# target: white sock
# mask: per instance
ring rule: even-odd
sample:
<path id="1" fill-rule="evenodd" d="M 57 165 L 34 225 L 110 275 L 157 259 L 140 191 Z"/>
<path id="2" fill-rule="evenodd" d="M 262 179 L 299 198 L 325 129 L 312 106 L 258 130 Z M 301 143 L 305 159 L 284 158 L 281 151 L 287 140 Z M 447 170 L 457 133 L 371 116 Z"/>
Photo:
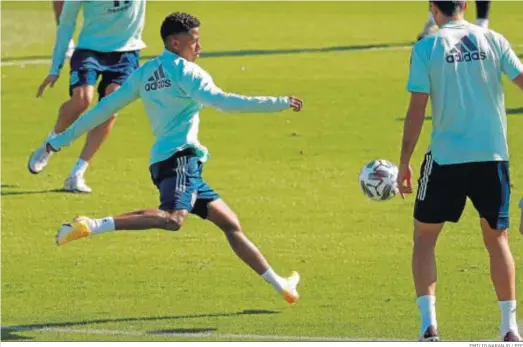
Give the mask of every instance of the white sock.
<path id="1" fill-rule="evenodd" d="M 432 295 L 426 295 L 417 298 L 416 302 L 419 308 L 421 316 L 421 333 L 423 334 L 427 329 L 432 324 L 436 330 L 437 329 L 436 310 L 435 305 L 436 301 L 436 297 Z"/>
<path id="2" fill-rule="evenodd" d="M 487 27 L 488 29 L 489 20 L 487 19 L 477 19 L 476 21 L 476 25 L 486 29 Z"/>
<path id="3" fill-rule="evenodd" d="M 89 163 L 84 160 L 80 158 L 79 158 L 75 165 L 70 174 L 70 177 L 75 176 L 83 177 L 84 174 L 89 164 Z"/>
<path id="4" fill-rule="evenodd" d="M 501 310 L 501 332 L 503 337 L 510 331 L 518 335 L 518 328 L 516 318 L 516 300 L 509 300 L 507 301 L 499 301 L 499 305 Z"/>
<path id="5" fill-rule="evenodd" d="M 276 274 L 272 268 L 269 268 L 262 276 L 265 280 L 271 284 L 278 292 L 281 292 L 285 286 L 286 282 L 286 280 L 278 275 L 279 274 Z"/>
<path id="6" fill-rule="evenodd" d="M 109 231 L 113 231 L 115 230 L 115 226 L 114 219 L 111 217 L 104 217 L 106 218 L 98 219 L 93 219 L 89 221 L 89 228 L 90 228 L 93 235 L 94 235 Z"/>

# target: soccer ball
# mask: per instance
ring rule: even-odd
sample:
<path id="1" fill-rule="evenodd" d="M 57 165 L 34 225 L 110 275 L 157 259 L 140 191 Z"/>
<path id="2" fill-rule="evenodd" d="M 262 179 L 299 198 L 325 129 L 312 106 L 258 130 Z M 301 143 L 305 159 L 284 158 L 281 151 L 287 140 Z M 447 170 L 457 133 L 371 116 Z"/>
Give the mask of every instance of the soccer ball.
<path id="1" fill-rule="evenodd" d="M 375 160 L 362 167 L 359 178 L 360 184 L 364 194 L 372 200 L 379 201 L 383 201 L 388 200 L 395 196 L 398 192 L 397 184 L 396 182 L 398 173 L 398 169 L 394 164 L 387 160 Z"/>

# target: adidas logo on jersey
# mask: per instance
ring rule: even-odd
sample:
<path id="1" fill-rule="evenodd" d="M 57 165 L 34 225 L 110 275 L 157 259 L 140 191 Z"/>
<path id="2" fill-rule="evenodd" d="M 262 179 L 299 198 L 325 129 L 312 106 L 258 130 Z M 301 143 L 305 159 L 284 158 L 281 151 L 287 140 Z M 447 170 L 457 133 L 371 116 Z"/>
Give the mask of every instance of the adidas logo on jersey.
<path id="1" fill-rule="evenodd" d="M 153 72 L 153 76 L 150 77 L 147 84 L 145 84 L 145 90 L 148 91 L 153 91 L 169 87 L 172 85 L 171 80 L 167 79 L 164 73 L 163 66 L 161 65 Z"/>
<path id="2" fill-rule="evenodd" d="M 484 60 L 487 58 L 487 54 L 484 52 L 480 52 L 477 46 L 470 40 L 468 36 L 464 36 L 449 52 L 446 56 L 447 63 L 462 62 L 466 62 Z"/>

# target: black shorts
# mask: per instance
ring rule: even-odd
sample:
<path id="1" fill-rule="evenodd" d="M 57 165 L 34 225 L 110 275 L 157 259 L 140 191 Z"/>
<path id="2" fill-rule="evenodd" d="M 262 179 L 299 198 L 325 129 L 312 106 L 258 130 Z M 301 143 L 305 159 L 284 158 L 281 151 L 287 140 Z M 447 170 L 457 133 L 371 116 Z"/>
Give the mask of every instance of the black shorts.
<path id="1" fill-rule="evenodd" d="M 414 213 L 414 218 L 420 222 L 429 223 L 458 222 L 464 209 L 467 197 L 471 200 L 480 217 L 487 220 L 492 229 L 501 230 L 509 227 L 509 204 L 511 190 L 510 186 L 509 163 L 505 161 L 476 162 L 459 164 L 439 165 L 429 151 L 426 155 L 421 168 Z"/>

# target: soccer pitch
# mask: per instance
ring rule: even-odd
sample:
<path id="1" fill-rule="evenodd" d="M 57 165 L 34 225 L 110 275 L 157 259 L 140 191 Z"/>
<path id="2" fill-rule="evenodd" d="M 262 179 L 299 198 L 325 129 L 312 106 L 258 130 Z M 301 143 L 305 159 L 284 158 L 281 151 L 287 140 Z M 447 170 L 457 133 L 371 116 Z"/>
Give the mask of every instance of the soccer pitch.
<path id="1" fill-rule="evenodd" d="M 158 205 L 158 194 L 150 179 L 147 165 L 152 136 L 140 101 L 122 111 L 111 135 L 91 164 L 85 178 L 94 191 L 90 196 L 58 192 L 79 153 L 83 139 L 54 156 L 45 172 L 33 177 L 26 168 L 29 154 L 39 145 L 54 124 L 58 107 L 68 96 L 68 66 L 53 89 L 48 90 L 42 99 L 35 99 L 36 89 L 47 74 L 56 29 L 50 2 L 2 2 L 1 192 L 2 340 L 66 341 L 331 340 L 416 340 L 419 321 L 410 269 L 413 196 L 379 203 L 364 198 L 357 179 L 361 167 L 372 159 L 383 158 L 397 163 L 408 94 L 405 90 L 411 45 L 427 17 L 427 2 L 148 2 L 144 39 L 148 46 L 142 53 L 143 61 L 162 52 L 159 25 L 168 12 L 186 11 L 201 19 L 202 57 L 198 62 L 224 90 L 251 95 L 298 95 L 306 101 L 302 113 L 260 114 L 224 114 L 208 108 L 201 112 L 200 141 L 210 149 L 212 158 L 205 166 L 204 177 L 237 213 L 248 236 L 260 247 L 274 268 L 283 275 L 299 270 L 301 302 L 291 307 L 234 255 L 221 231 L 193 216 L 180 232 L 151 231 L 110 233 L 57 248 L 54 243 L 56 229 L 77 214 L 100 217 Z M 469 201 L 460 224 L 447 226 L 438 244 L 438 324 L 443 340 L 498 340 L 499 309 L 489 276 L 488 257 L 483 245 L 477 216 Z M 517 231 L 519 212 L 517 201 L 523 193 L 523 98 L 521 92 L 506 80 L 506 92 L 513 187 L 511 245 L 518 270 L 519 319 L 523 319 L 523 238 Z M 523 14 L 519 2 L 493 2 L 490 24 L 512 42 L 519 57 L 523 57 Z M 425 125 L 413 162 L 416 179 L 431 129 L 430 118 Z M 467 18 L 475 20 L 475 6 L 471 1 Z"/>

